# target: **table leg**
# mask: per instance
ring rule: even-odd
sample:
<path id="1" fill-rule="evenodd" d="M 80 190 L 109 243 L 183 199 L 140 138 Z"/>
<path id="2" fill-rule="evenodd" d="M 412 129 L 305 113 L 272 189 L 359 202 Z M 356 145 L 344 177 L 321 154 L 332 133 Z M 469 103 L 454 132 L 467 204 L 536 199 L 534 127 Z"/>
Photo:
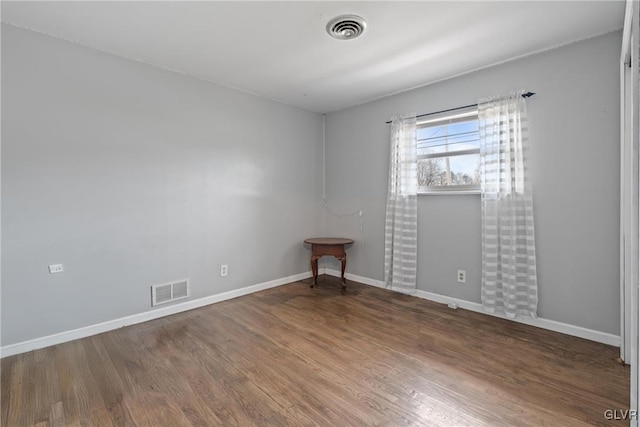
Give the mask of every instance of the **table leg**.
<path id="1" fill-rule="evenodd" d="M 317 286 L 318 266 L 318 259 L 321 258 L 315 255 L 311 255 L 311 266 L 313 278 L 313 282 L 311 285 L 311 289 L 315 286 Z"/>
<path id="2" fill-rule="evenodd" d="M 346 261 L 346 255 L 343 256 L 339 258 L 341 262 L 342 266 L 341 273 L 341 283 L 342 289 L 346 289 L 346 280 L 344 276 L 345 275 Z"/>

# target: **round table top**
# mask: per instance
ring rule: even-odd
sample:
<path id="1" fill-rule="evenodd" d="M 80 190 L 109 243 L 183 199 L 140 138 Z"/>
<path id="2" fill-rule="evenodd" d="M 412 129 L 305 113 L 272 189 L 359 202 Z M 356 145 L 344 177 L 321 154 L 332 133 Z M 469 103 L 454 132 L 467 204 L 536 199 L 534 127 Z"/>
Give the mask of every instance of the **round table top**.
<path id="1" fill-rule="evenodd" d="M 309 238 L 304 240 L 304 243 L 315 245 L 339 245 L 350 244 L 354 243 L 354 240 L 345 238 L 325 237 L 320 238 Z"/>

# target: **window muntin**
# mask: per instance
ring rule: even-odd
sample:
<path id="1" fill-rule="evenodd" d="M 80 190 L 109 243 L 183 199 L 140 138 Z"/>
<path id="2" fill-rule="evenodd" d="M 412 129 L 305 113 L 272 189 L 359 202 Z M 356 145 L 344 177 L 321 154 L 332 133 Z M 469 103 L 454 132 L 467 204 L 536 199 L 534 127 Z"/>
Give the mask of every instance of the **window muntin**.
<path id="1" fill-rule="evenodd" d="M 478 118 L 478 111 L 474 109 L 429 119 L 418 123 L 417 132 L 418 178 L 419 192 L 423 193 L 450 192 L 480 192 L 480 175 L 479 171 L 480 149 Z"/>

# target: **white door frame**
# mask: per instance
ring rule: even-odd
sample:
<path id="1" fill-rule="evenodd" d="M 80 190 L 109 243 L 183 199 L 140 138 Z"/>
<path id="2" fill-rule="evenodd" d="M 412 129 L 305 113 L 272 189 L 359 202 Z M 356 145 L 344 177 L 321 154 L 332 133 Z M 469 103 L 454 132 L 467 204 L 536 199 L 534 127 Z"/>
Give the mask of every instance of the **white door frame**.
<path id="1" fill-rule="evenodd" d="M 640 12 L 638 1 L 627 0 L 620 63 L 620 105 L 621 109 L 620 162 L 620 294 L 621 338 L 620 357 L 631 366 L 630 408 L 633 414 L 638 415 L 639 403 L 638 384 L 640 384 L 640 373 L 638 367 L 638 332 L 640 328 L 638 309 L 640 305 L 640 295 L 638 291 L 640 258 L 640 237 L 638 231 L 640 226 L 638 204 L 639 200 L 640 178 L 638 171 L 639 160 L 640 110 L 639 96 L 640 80 L 638 62 L 640 58 L 640 50 L 638 40 L 640 36 L 639 26 Z M 630 420 L 631 426 L 638 426 L 637 416 Z"/>

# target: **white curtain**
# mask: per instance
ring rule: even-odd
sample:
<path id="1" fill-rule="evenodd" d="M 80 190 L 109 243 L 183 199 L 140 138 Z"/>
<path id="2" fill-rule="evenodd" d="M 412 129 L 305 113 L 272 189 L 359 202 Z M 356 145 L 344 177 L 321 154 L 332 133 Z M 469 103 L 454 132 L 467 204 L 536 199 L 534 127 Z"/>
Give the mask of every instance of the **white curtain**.
<path id="1" fill-rule="evenodd" d="M 387 287 L 400 292 L 411 293 L 416 290 L 417 256 L 417 166 L 416 130 L 416 115 L 392 117 L 391 132 L 389 174 L 387 203 L 386 208 L 385 243 L 385 282 Z"/>
<path id="2" fill-rule="evenodd" d="M 524 90 L 502 96 L 478 101 L 478 105 L 481 148 L 480 155 L 482 222 L 482 303 L 485 310 L 492 313 L 500 312 L 511 318 L 521 315 L 536 317 L 538 296 L 534 231 L 533 204 L 528 165 L 529 151 L 527 132 L 526 103 L 522 96 Z"/>

